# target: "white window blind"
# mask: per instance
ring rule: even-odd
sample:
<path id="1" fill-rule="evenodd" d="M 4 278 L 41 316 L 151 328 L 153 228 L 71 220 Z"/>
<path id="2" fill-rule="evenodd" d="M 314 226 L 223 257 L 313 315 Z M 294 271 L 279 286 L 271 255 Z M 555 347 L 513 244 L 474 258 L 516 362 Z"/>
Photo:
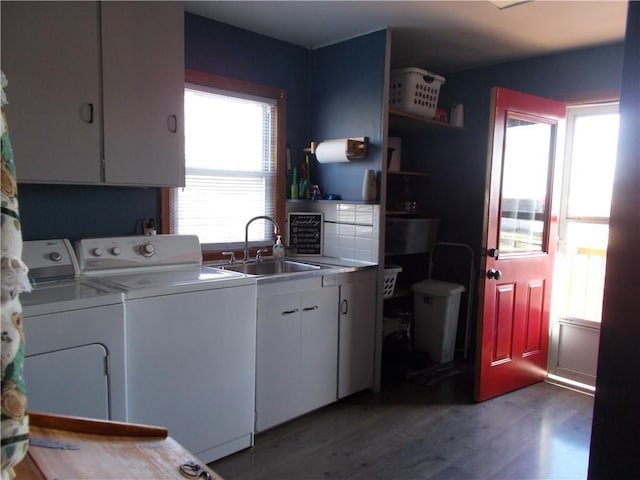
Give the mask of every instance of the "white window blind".
<path id="1" fill-rule="evenodd" d="M 197 234 L 205 250 L 236 248 L 244 244 L 245 226 L 249 219 L 258 215 L 274 216 L 275 166 L 275 100 L 247 95 L 188 84 L 185 90 L 185 187 L 174 189 L 172 193 L 170 214 L 173 232 L 180 234 Z M 252 226 L 249 232 L 250 244 L 260 244 L 272 240 L 272 227 L 261 221 Z"/>

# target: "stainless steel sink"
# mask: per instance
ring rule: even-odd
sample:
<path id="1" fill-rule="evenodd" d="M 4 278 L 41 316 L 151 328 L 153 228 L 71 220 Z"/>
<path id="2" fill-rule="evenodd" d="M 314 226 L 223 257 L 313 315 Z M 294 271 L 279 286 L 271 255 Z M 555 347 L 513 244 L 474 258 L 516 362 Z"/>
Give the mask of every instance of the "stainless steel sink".
<path id="1" fill-rule="evenodd" d="M 275 275 L 300 272 L 316 270 L 323 268 L 321 266 L 298 262 L 286 260 L 284 261 L 268 261 L 249 263 L 225 265 L 219 268 L 230 270 L 241 273 L 260 276 L 271 275 Z"/>

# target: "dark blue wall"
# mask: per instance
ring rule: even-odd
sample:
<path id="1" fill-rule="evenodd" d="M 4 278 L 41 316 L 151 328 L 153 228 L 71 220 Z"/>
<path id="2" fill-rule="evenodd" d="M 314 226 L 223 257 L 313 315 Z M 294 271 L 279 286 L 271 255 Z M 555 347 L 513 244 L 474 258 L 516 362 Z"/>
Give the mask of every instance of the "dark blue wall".
<path id="1" fill-rule="evenodd" d="M 311 128 L 311 138 L 316 141 L 355 136 L 368 136 L 370 141 L 368 158 L 360 160 L 355 160 L 350 163 L 315 164 L 316 170 L 312 169 L 312 181 L 319 183 L 322 192 L 340 194 L 344 200 L 362 201 L 362 186 L 364 170 L 368 169 L 381 170 L 381 149 L 383 136 L 384 86 L 385 72 L 387 68 L 386 55 L 387 31 L 382 30 L 361 37 L 313 51 L 312 55 L 311 94 L 312 121 Z M 316 172 L 317 181 L 313 176 Z"/>
<path id="2" fill-rule="evenodd" d="M 159 204 L 159 189 L 153 188 L 106 187 L 44 185 L 20 184 L 19 189 L 19 199 L 24 240 L 52 238 L 68 238 L 72 240 L 94 236 L 124 236 L 143 233 L 140 220 L 144 218 L 158 218 Z"/>

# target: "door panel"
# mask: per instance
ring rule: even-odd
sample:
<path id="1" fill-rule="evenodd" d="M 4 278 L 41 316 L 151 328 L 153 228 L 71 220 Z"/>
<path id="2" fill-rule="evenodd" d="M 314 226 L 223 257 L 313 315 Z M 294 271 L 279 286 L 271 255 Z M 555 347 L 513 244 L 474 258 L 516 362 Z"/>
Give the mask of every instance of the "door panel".
<path id="1" fill-rule="evenodd" d="M 94 343 L 25 357 L 24 366 L 24 376 L 28 390 L 29 410 L 58 414 L 80 416 L 109 420 L 109 389 L 106 368 L 108 357 L 105 347 L 101 344 Z"/>
<path id="2" fill-rule="evenodd" d="M 487 206 L 484 234 L 483 274 L 479 283 L 480 301 L 479 341 L 475 398 L 481 401 L 542 380 L 546 377 L 547 356 L 549 339 L 550 289 L 557 234 L 558 207 L 553 195 L 559 179 L 556 147 L 562 134 L 566 107 L 561 103 L 501 88 L 495 88 L 493 92 L 492 126 L 493 136 L 488 153 Z"/>
<path id="3" fill-rule="evenodd" d="M 541 346 L 543 318 L 544 292 L 544 280 L 530 282 L 528 288 L 528 300 L 527 319 L 525 331 L 525 336 L 524 355 L 537 352 L 541 350 Z"/>
<path id="4" fill-rule="evenodd" d="M 492 357 L 492 364 L 495 364 L 510 360 L 512 355 L 512 333 L 514 321 L 514 284 L 507 284 L 505 285 L 500 285 L 496 287 L 496 310 L 494 331 L 495 335 L 495 346 L 494 353 Z"/>

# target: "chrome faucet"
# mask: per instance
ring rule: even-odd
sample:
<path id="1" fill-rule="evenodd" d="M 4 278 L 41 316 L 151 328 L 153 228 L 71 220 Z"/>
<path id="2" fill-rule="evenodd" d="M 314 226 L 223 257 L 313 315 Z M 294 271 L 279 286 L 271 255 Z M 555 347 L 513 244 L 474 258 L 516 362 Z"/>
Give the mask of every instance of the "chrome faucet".
<path id="1" fill-rule="evenodd" d="M 243 263 L 249 262 L 248 232 L 250 224 L 254 221 L 261 219 L 269 221 L 274 225 L 274 235 L 280 235 L 280 229 L 278 224 L 274 218 L 267 216 L 257 216 L 250 219 L 247 223 L 245 227 L 245 241 L 244 250 Z"/>

